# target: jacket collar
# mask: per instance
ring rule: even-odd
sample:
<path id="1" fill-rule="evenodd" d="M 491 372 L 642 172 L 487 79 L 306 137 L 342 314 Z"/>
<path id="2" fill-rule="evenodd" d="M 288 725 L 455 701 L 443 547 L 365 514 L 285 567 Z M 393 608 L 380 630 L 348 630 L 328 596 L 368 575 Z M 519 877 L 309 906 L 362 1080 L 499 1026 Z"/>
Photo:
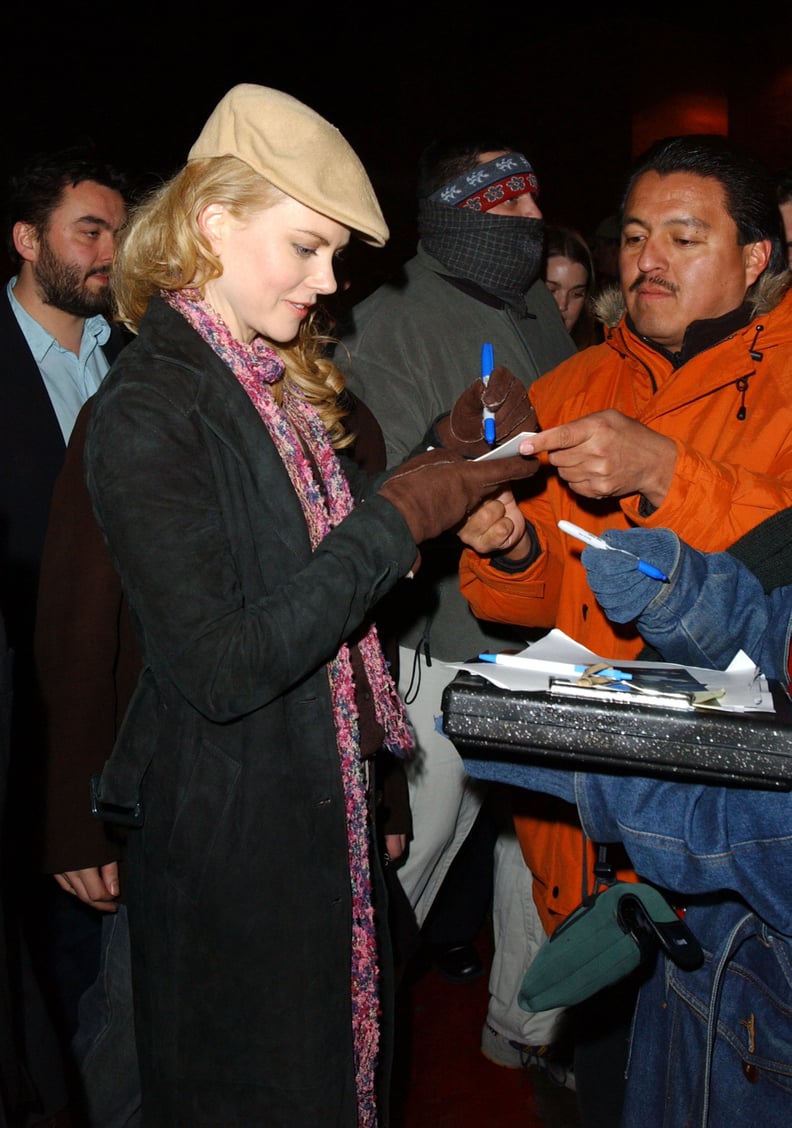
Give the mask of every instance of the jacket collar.
<path id="1" fill-rule="evenodd" d="M 786 271 L 779 274 L 769 274 L 766 270 L 747 294 L 745 303 L 750 311 L 748 321 L 765 314 L 776 307 L 792 285 L 792 272 Z M 616 284 L 605 289 L 595 301 L 595 316 L 608 328 L 614 328 L 626 315 L 626 305 L 621 288 Z"/>
<path id="2" fill-rule="evenodd" d="M 231 370 L 180 314 L 156 295 L 151 299 L 140 327 L 140 334 L 158 354 L 190 372 L 194 382 L 191 387 L 191 401 L 183 405 L 184 410 L 195 410 L 205 425 L 223 445 L 228 455 L 242 463 L 263 494 L 277 493 L 287 499 L 283 508 L 293 510 L 294 521 L 282 521 L 275 532 L 287 547 L 298 556 L 305 553 L 308 533 L 287 469 L 248 395 Z"/>
<path id="3" fill-rule="evenodd" d="M 173 309 L 157 295 L 150 301 L 140 327 L 140 334 L 158 354 L 191 371 L 195 382 L 193 386 L 193 405 L 207 424 L 232 451 L 243 449 L 261 452 L 269 449 L 268 443 L 262 443 L 262 425 L 257 412 L 244 389 L 230 369 L 177 310 Z"/>
<path id="4" fill-rule="evenodd" d="M 630 332 L 669 361 L 674 369 L 678 368 L 700 353 L 712 347 L 749 324 L 753 317 L 752 308 L 749 302 L 745 301 L 736 309 L 718 318 L 696 321 L 691 323 L 686 330 L 681 349 L 674 353 L 650 339 L 638 333 L 629 314 L 625 314 L 625 323 Z"/>

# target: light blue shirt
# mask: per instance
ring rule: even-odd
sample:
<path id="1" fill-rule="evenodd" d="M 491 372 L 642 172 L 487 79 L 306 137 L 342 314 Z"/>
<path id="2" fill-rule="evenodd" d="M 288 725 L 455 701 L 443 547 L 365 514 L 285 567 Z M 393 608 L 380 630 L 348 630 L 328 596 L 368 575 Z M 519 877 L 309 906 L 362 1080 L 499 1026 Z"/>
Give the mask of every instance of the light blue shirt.
<path id="1" fill-rule="evenodd" d="M 99 387 L 109 368 L 108 362 L 100 347 L 107 342 L 111 334 L 110 325 L 102 315 L 96 315 L 85 320 L 81 341 L 79 356 L 66 349 L 26 311 L 14 296 L 13 289 L 17 280 L 16 276 L 8 280 L 7 291 L 10 304 L 40 372 L 62 431 L 65 443 L 69 440 L 76 418 L 83 404 Z"/>

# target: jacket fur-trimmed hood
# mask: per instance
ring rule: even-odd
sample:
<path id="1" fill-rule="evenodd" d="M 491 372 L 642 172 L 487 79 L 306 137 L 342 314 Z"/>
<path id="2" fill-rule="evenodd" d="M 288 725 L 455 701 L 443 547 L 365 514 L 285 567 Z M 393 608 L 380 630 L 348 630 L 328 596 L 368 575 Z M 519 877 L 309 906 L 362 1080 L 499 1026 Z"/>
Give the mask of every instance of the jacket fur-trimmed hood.
<path id="1" fill-rule="evenodd" d="M 747 297 L 752 305 L 752 318 L 766 313 L 775 308 L 792 285 L 792 271 L 773 274 L 766 271 L 754 284 Z M 621 288 L 617 283 L 605 289 L 595 300 L 593 307 L 595 316 L 608 329 L 614 329 L 626 312 L 626 304 Z"/>

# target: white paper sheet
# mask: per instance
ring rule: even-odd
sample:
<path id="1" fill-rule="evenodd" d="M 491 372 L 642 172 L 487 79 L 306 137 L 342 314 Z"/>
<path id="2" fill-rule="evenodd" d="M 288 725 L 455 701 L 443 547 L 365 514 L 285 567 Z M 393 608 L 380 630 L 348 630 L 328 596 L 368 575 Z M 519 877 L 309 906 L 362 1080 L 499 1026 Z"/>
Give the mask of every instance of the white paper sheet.
<path id="1" fill-rule="evenodd" d="M 774 705 L 766 679 L 748 656 L 740 650 L 726 671 L 688 666 L 684 667 L 699 681 L 712 690 L 725 690 L 724 694 L 714 705 L 696 705 L 697 710 L 703 708 L 739 712 L 753 711 L 774 712 Z M 561 662 L 584 665 L 603 662 L 624 671 L 657 666 L 657 662 L 625 661 L 595 654 L 556 628 L 524 649 L 520 655 L 553 663 Z M 488 662 L 448 663 L 455 668 L 467 670 L 485 678 L 495 685 L 508 690 L 525 692 L 548 691 L 552 666 L 546 672 L 512 668 Z"/>

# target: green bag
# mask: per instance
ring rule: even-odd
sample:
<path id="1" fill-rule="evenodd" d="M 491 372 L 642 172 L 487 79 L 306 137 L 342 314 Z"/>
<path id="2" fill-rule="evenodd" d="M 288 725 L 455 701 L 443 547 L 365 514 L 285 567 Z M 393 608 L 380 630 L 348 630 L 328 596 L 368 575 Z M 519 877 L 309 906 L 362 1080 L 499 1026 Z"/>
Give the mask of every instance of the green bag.
<path id="1" fill-rule="evenodd" d="M 696 939 L 660 891 L 647 883 L 615 882 L 585 901 L 562 922 L 536 955 L 523 979 L 518 998 L 520 1008 L 533 1012 L 576 1004 L 622 978 L 661 951 L 686 970 L 693 970 L 703 962 L 703 953 Z"/>

